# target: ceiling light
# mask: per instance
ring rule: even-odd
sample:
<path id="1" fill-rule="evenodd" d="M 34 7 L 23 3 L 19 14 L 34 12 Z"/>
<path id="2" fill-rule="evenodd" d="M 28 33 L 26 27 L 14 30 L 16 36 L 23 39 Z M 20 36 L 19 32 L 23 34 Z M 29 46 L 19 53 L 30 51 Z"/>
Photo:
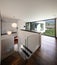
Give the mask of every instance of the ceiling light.
<path id="1" fill-rule="evenodd" d="M 12 23 L 12 27 L 15 28 L 17 27 L 17 24 L 16 23 Z"/>
<path id="2" fill-rule="evenodd" d="M 7 31 L 7 34 L 10 35 L 11 35 L 12 32 L 11 31 Z"/>

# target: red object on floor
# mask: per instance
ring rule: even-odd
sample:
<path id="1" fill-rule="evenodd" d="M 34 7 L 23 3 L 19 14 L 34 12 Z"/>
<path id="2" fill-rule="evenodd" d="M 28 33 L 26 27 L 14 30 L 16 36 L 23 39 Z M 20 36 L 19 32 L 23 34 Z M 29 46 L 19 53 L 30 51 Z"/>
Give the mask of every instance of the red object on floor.
<path id="1" fill-rule="evenodd" d="M 18 37 L 16 35 L 14 38 L 14 44 L 18 44 Z"/>

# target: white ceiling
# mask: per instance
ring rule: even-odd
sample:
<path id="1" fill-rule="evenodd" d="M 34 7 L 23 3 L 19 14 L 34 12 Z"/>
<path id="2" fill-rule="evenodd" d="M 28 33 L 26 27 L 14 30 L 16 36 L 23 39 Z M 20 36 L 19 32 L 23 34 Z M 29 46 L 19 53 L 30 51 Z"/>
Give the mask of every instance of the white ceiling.
<path id="1" fill-rule="evenodd" d="M 35 21 L 45 19 L 57 17 L 57 0 L 0 0 L 0 11 L 3 16 L 12 17 L 12 18 L 21 19 L 25 21 Z"/>

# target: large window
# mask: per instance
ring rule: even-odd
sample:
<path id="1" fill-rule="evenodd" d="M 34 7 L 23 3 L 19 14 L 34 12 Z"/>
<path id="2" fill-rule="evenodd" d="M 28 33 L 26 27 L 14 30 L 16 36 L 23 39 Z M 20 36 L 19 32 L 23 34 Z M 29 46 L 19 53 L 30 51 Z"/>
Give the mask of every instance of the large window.
<path id="1" fill-rule="evenodd" d="M 45 24 L 46 31 L 42 34 L 50 36 L 55 36 L 55 19 L 50 19 L 52 20 L 46 20 L 45 22 L 46 26 Z"/>
<path id="2" fill-rule="evenodd" d="M 27 22 L 26 25 L 26 30 L 28 30 L 40 32 L 44 35 L 51 36 L 55 37 L 55 19 L 48 19 L 50 20 L 39 21 L 31 22 Z"/>

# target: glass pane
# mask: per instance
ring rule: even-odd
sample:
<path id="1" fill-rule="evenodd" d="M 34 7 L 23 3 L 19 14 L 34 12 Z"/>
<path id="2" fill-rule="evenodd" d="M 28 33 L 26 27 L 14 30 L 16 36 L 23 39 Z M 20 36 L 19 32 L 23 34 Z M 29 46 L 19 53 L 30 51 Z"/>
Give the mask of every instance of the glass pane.
<path id="1" fill-rule="evenodd" d="M 50 19 L 52 20 L 47 20 L 45 21 L 46 23 L 45 27 L 46 29 L 44 33 L 43 34 L 48 36 L 52 36 L 55 37 L 55 19 Z"/>

